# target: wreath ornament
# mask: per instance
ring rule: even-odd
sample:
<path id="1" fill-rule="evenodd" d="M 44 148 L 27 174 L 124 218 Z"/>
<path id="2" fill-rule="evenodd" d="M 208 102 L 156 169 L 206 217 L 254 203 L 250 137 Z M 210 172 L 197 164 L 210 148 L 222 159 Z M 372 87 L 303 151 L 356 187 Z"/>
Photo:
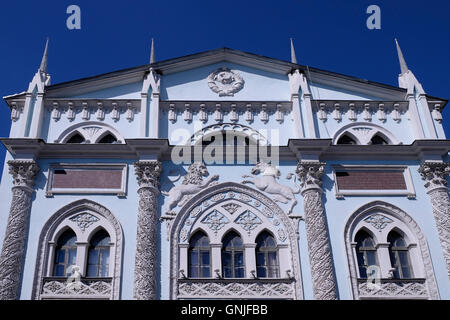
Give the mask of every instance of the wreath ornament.
<path id="1" fill-rule="evenodd" d="M 243 88 L 245 83 L 241 75 L 235 70 L 231 70 L 225 67 L 222 67 L 213 72 L 209 75 L 207 79 L 209 88 L 220 96 L 232 96 Z"/>

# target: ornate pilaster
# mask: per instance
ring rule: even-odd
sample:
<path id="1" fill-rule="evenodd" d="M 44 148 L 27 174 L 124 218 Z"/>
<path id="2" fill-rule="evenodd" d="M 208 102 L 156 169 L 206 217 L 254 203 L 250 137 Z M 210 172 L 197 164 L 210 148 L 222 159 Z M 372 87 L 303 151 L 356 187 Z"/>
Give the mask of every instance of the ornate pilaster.
<path id="1" fill-rule="evenodd" d="M 157 242 L 158 204 L 157 200 L 159 192 L 158 189 L 158 179 L 162 170 L 161 162 L 156 161 L 139 161 L 134 164 L 136 174 L 139 186 L 138 192 L 139 196 L 139 202 L 137 226 L 137 238 L 135 264 L 134 279 L 134 298 L 138 300 L 149 300 L 156 299 L 157 289 L 156 279 L 157 275 Z"/>
<path id="2" fill-rule="evenodd" d="M 422 179 L 426 181 L 425 186 L 430 197 L 433 211 L 444 256 L 446 263 L 449 279 L 450 277 L 450 201 L 448 191 L 446 178 L 450 172 L 450 163 L 434 162 L 424 162 L 418 170 L 422 177 Z"/>
<path id="3" fill-rule="evenodd" d="M 322 199 L 321 179 L 324 171 L 324 164 L 317 162 L 300 162 L 297 167 L 297 173 L 299 178 L 301 189 L 301 193 L 304 199 L 305 220 L 306 226 L 308 246 L 315 299 L 320 300 L 336 300 L 337 296 L 334 271 L 331 250 Z"/>
<path id="4" fill-rule="evenodd" d="M 13 300 L 19 298 L 20 281 L 25 253 L 27 234 L 31 204 L 31 200 L 33 189 L 35 175 L 40 170 L 34 161 L 29 161 L 13 160 L 8 162 L 9 172 L 13 176 L 12 198 L 6 231 L 0 258 L 0 300 Z"/>

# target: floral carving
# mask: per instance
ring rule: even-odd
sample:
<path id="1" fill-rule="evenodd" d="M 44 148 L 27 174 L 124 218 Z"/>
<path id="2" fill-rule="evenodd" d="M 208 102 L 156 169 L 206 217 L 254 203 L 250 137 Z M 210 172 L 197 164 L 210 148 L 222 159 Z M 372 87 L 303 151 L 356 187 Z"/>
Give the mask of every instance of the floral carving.
<path id="1" fill-rule="evenodd" d="M 78 226 L 83 232 L 91 225 L 99 220 L 98 218 L 88 213 L 82 213 L 70 218 L 70 220 L 76 222 Z"/>
<path id="2" fill-rule="evenodd" d="M 324 168 L 325 164 L 318 162 L 300 162 L 297 167 L 296 173 L 298 174 L 299 182 L 303 192 L 310 188 L 321 189 L 322 183 L 321 179 L 324 173 Z"/>
<path id="3" fill-rule="evenodd" d="M 221 206 L 223 208 L 228 212 L 231 214 L 235 213 L 241 206 L 235 203 L 233 203 L 231 202 Z"/>
<path id="4" fill-rule="evenodd" d="M 231 70 L 225 67 L 222 67 L 213 72 L 209 75 L 207 79 L 209 88 L 220 96 L 233 96 L 243 88 L 245 83 L 241 75 L 235 70 Z"/>
<path id="5" fill-rule="evenodd" d="M 385 228 L 386 227 L 388 223 L 392 223 L 394 221 L 393 220 L 387 217 L 380 214 L 373 214 L 363 220 L 369 223 L 381 232 L 381 230 Z"/>
<path id="6" fill-rule="evenodd" d="M 256 228 L 258 225 L 262 223 L 261 219 L 252 212 L 250 210 L 246 210 L 245 212 L 238 216 L 234 222 L 240 225 L 246 231 L 250 234 L 252 230 Z"/>
<path id="7" fill-rule="evenodd" d="M 429 192 L 430 191 L 434 190 L 432 189 L 446 187 L 447 183 L 446 178 L 450 172 L 450 163 L 434 162 L 424 162 L 418 170 L 421 175 L 422 179 L 426 181 L 425 186 Z"/>
<path id="8" fill-rule="evenodd" d="M 216 210 L 214 210 L 214 211 L 207 215 L 201 222 L 208 225 L 208 227 L 212 230 L 217 234 L 218 230 L 219 230 L 226 224 L 230 222 L 227 217 L 226 218 L 223 214 Z"/>

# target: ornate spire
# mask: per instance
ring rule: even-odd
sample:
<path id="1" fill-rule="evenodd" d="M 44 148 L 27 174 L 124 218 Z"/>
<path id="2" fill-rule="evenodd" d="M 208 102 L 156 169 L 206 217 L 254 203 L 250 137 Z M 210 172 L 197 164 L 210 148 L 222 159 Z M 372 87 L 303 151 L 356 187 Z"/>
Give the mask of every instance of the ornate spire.
<path id="1" fill-rule="evenodd" d="M 395 41 L 398 55 L 399 62 L 400 64 L 401 72 L 402 74 L 406 73 L 409 69 L 408 68 L 402 52 L 400 48 L 399 44 L 396 38 L 395 37 Z"/>
<path id="2" fill-rule="evenodd" d="M 49 38 L 47 37 L 44 53 L 42 59 L 39 70 L 44 73 L 47 73 L 48 61 L 48 50 Z"/>
<path id="3" fill-rule="evenodd" d="M 291 54 L 291 62 L 297 64 L 297 60 L 294 47 L 293 43 L 293 39 L 291 38 L 290 38 Z"/>
<path id="4" fill-rule="evenodd" d="M 151 64 L 155 62 L 154 49 L 154 40 L 152 37 L 151 48 L 150 63 Z"/>

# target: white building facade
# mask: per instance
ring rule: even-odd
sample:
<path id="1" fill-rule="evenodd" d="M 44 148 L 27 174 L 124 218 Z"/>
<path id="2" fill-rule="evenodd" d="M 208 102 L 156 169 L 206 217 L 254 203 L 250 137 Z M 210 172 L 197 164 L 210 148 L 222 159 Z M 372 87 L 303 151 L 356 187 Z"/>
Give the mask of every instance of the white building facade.
<path id="1" fill-rule="evenodd" d="M 401 69 L 398 87 L 367 81 L 298 64 L 291 42 L 292 62 L 283 61 L 225 48 L 157 62 L 152 51 L 151 64 L 51 86 L 47 66 L 47 44 L 41 66 L 25 92 L 4 97 L 10 109 L 12 124 L 9 138 L 0 138 L 7 151 L 0 189 L 1 220 L 0 299 L 282 299 L 450 299 L 450 204 L 447 183 L 450 170 L 450 143 L 443 130 L 441 111 L 448 101 L 428 94 L 408 67 L 397 44 Z"/>

